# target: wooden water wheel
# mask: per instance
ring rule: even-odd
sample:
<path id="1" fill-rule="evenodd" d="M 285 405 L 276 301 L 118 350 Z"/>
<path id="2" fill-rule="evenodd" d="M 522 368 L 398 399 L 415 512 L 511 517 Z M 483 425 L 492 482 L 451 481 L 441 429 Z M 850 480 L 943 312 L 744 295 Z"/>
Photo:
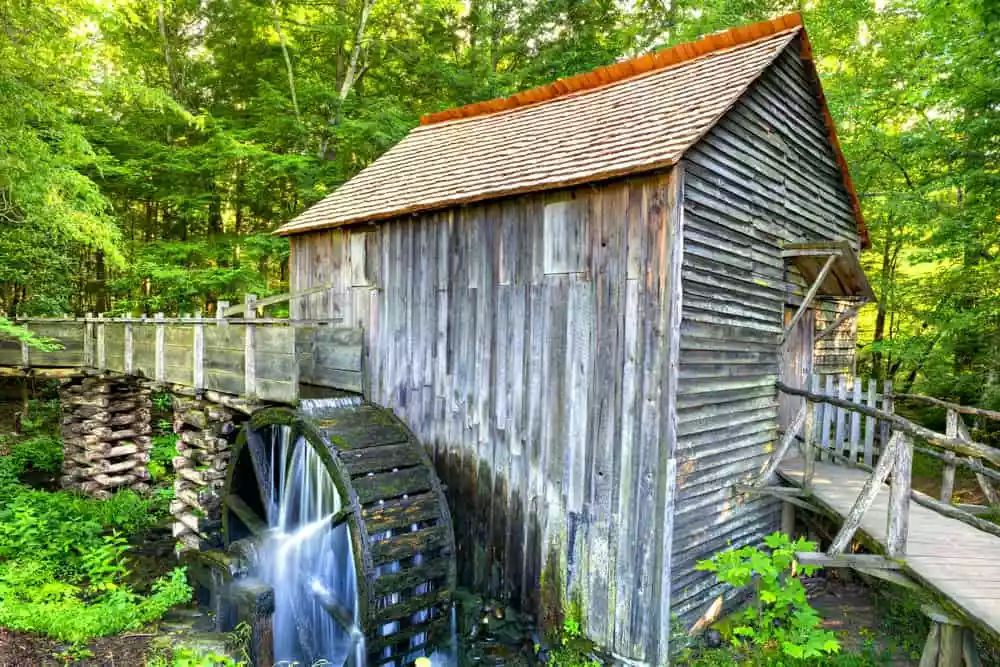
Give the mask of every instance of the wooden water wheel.
<path id="1" fill-rule="evenodd" d="M 272 429 L 286 429 L 291 439 L 315 450 L 340 494 L 340 508 L 331 519 L 335 527 L 347 523 L 351 547 L 357 581 L 357 614 L 365 640 L 368 666 L 402 665 L 421 655 L 429 655 L 449 637 L 451 625 L 451 601 L 456 579 L 455 552 L 453 530 L 443 488 L 424 449 L 405 425 L 391 411 L 353 399 L 339 399 L 337 404 L 310 409 L 310 416 L 285 408 L 267 408 L 254 414 L 241 432 L 232 454 L 224 495 L 223 535 L 226 545 L 259 539 L 274 523 L 274 505 L 267 492 L 276 467 L 263 464 L 259 437 Z M 328 599 L 320 603 L 346 632 L 353 621 L 350 601 Z M 263 458 L 275 455 L 264 451 Z"/>

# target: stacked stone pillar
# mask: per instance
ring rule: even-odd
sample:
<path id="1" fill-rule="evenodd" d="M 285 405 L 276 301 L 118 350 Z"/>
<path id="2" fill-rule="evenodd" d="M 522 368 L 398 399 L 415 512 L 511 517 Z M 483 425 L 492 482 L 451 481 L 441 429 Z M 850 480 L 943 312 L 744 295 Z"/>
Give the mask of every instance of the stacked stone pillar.
<path id="1" fill-rule="evenodd" d="M 178 437 L 176 445 L 179 455 L 172 460 L 176 474 L 175 499 L 171 502 L 170 511 L 174 518 L 173 533 L 181 550 L 213 548 L 220 545 L 221 499 L 230 457 L 231 446 L 237 435 L 240 423 L 246 417 L 216 403 L 201 399 L 175 396 L 173 401 L 174 411 L 174 430 Z"/>
<path id="2" fill-rule="evenodd" d="M 140 493 L 149 489 L 147 464 L 152 446 L 150 418 L 151 412 L 150 387 L 140 379 L 93 374 L 81 377 L 63 386 L 59 392 L 63 413 L 61 429 L 64 445 L 64 459 L 61 483 L 64 488 L 74 489 L 96 498 L 107 499 L 116 491 L 128 488 Z"/>

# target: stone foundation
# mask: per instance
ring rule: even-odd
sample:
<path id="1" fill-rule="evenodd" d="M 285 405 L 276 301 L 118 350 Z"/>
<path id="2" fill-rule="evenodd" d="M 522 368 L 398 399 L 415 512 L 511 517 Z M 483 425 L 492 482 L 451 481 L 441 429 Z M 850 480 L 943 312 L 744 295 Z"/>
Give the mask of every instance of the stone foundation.
<path id="1" fill-rule="evenodd" d="M 63 412 L 61 428 L 64 444 L 64 459 L 61 483 L 64 488 L 78 490 L 94 498 L 107 499 L 116 491 L 127 488 L 141 493 L 149 489 L 147 464 L 152 446 L 150 418 L 151 414 L 150 386 L 143 381 L 133 378 L 116 377 L 94 374 L 72 380 L 60 389 L 60 400 Z"/>
<path id="2" fill-rule="evenodd" d="M 231 447 L 246 416 L 210 401 L 193 398 L 174 396 L 174 432 L 179 436 L 176 445 L 179 455 L 172 461 L 176 474 L 175 497 L 169 508 L 174 518 L 173 533 L 178 542 L 178 550 L 214 548 L 221 545 L 221 499 L 229 462 Z"/>

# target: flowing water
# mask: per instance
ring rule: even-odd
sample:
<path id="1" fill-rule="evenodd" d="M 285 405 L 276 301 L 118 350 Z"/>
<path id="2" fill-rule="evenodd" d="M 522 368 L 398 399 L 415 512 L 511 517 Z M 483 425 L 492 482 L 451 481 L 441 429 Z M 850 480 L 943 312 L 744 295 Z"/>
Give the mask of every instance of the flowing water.
<path id="1" fill-rule="evenodd" d="M 363 636 L 359 629 L 357 583 L 350 532 L 346 521 L 334 527 L 331 520 L 344 503 L 321 457 L 303 437 L 293 439 L 290 427 L 277 425 L 248 433 L 248 445 L 256 475 L 260 482 L 269 530 L 250 560 L 248 575 L 273 587 L 275 602 L 273 625 L 275 661 L 311 665 L 325 660 L 334 665 L 365 666 L 366 659 Z M 300 409 L 305 416 L 319 419 L 363 404 L 355 397 L 303 400 Z M 457 649 L 455 645 L 455 616 L 452 610 L 452 642 L 430 657 L 434 667 L 457 665 Z M 415 650 L 408 663 L 425 652 L 418 648 L 427 638 L 421 633 L 410 639 Z M 384 624 L 377 632 L 385 636 L 400 631 L 398 622 Z M 408 621 L 414 625 L 428 621 L 427 611 L 419 611 Z M 398 561 L 379 568 L 386 573 L 399 571 Z M 431 584 L 421 584 L 414 593 L 420 595 L 429 592 Z M 384 602 L 391 604 L 401 601 L 395 593 Z M 388 531 L 372 539 L 388 539 L 393 533 Z"/>

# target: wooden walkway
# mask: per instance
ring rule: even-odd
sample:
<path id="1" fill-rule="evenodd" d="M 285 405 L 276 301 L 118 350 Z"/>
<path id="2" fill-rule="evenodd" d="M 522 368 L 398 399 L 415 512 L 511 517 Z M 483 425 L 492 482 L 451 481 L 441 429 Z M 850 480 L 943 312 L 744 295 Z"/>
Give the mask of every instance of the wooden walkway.
<path id="1" fill-rule="evenodd" d="M 974 623 L 995 636 L 1000 636 L 1000 538 L 980 531 L 959 521 L 948 518 L 911 500 L 906 559 L 902 570 L 937 594 L 947 599 Z M 816 462 L 811 500 L 842 517 L 847 515 L 870 474 L 862 470 L 826 462 Z M 889 488 L 883 485 L 872 506 L 864 515 L 860 529 L 871 539 L 885 547 L 886 542 Z M 786 481 L 801 487 L 803 475 L 803 460 L 789 456 L 780 466 L 779 473 Z"/>

